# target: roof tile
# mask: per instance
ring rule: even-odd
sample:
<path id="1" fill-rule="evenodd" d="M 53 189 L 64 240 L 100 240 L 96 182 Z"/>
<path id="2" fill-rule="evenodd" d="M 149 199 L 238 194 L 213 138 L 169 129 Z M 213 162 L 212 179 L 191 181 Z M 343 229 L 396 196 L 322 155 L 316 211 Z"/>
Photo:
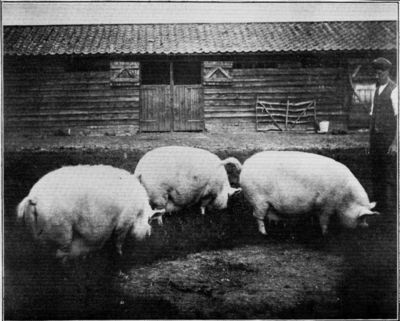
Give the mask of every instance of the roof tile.
<path id="1" fill-rule="evenodd" d="M 361 50 L 391 50 L 396 49 L 396 21 L 337 21 L 335 22 L 282 22 L 260 23 L 211 23 L 197 24 L 193 23 L 177 24 L 98 25 L 40 26 L 4 26 L 4 51 L 6 55 L 43 55 L 66 54 L 102 54 L 106 53 L 125 54 L 184 54 L 201 53 L 205 54 L 298 51 Z"/>

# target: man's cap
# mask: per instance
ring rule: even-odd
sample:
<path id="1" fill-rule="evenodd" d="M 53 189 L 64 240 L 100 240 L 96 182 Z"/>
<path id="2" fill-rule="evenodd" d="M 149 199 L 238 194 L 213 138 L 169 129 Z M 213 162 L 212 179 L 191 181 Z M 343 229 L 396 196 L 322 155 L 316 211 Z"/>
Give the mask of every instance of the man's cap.
<path id="1" fill-rule="evenodd" d="M 378 59 L 373 60 L 372 64 L 374 68 L 375 69 L 384 70 L 388 70 L 392 67 L 392 63 L 390 61 L 385 58 L 381 57 L 377 58 Z"/>

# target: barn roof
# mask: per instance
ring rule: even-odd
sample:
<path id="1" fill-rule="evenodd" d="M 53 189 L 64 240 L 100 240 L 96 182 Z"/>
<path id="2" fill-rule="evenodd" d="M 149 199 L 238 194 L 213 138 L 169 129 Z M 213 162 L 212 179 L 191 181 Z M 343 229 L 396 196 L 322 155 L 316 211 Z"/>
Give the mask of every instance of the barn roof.
<path id="1" fill-rule="evenodd" d="M 337 21 L 335 22 L 281 22 L 259 23 L 193 23 L 171 24 L 124 24 L 102 25 L 62 25 L 40 26 L 4 26 L 4 54 L 10 55 L 113 54 L 192 54 L 247 53 L 317 51 L 378 50 L 391 50 L 396 49 L 396 21 Z"/>

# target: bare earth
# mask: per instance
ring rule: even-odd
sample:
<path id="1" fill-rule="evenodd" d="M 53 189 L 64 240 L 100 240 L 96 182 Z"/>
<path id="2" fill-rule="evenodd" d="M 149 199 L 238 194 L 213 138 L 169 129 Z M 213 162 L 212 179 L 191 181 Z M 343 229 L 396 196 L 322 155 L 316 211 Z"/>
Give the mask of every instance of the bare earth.
<path id="1" fill-rule="evenodd" d="M 24 149 L 39 150 L 70 149 L 70 148 L 87 149 L 105 148 L 110 149 L 122 149 L 126 150 L 139 149 L 145 151 L 158 147 L 168 145 L 182 145 L 203 148 L 213 151 L 236 150 L 266 150 L 295 149 L 299 150 L 316 149 L 339 149 L 368 147 L 368 132 L 364 132 L 354 131 L 344 135 L 322 134 L 317 134 L 301 132 L 257 132 L 223 133 L 143 133 L 131 136 L 118 137 L 114 136 L 45 136 L 23 137 L 19 136 L 9 137 L 5 134 L 4 143 L 6 150 L 20 150 Z"/>
<path id="2" fill-rule="evenodd" d="M 342 278 L 343 258 L 335 255 L 281 245 L 269 245 L 264 246 L 256 245 L 239 247 L 234 249 L 195 253 L 173 261 L 164 260 L 150 266 L 130 270 L 126 273 L 121 272 L 117 281 L 126 297 L 138 297 L 157 298 L 170 304 L 178 310 L 178 317 L 187 318 L 269 318 L 291 316 L 291 310 L 302 304 L 312 303 L 312 314 L 328 318 L 335 316 L 336 311 L 329 311 L 329 307 L 334 307 L 340 300 L 336 291 L 339 282 Z M 121 309 L 128 308 L 129 302 L 121 301 Z"/>
<path id="3" fill-rule="evenodd" d="M 357 160 L 352 166 L 367 184 L 367 164 L 362 149 L 368 148 L 368 132 L 350 132 L 346 135 L 268 132 L 260 133 L 213 134 L 207 133 L 151 133 L 120 137 L 110 136 L 88 137 L 66 136 L 27 137 L 4 137 L 4 148 L 6 152 L 5 189 L 5 310 L 7 319 L 256 319 L 377 318 L 393 318 L 396 314 L 396 232 L 393 224 L 381 224 L 364 231 L 346 231 L 333 229 L 328 239 L 321 239 L 318 226 L 296 226 L 294 234 L 284 227 L 269 227 L 269 236 L 259 236 L 251 211 L 245 203 L 237 200 L 231 210 L 202 216 L 195 212 L 185 213 L 184 219 L 176 215 L 168 218 L 162 227 L 154 226 L 152 236 L 145 242 L 127 247 L 122 258 L 108 258 L 111 253 L 106 249 L 84 261 L 72 263 L 65 268 L 35 254 L 35 247 L 22 228 L 15 225 L 13 215 L 16 205 L 33 183 L 33 178 L 51 168 L 71 162 L 105 162 L 131 170 L 140 156 L 148 150 L 164 145 L 183 145 L 204 148 L 220 154 L 231 154 L 244 159 L 258 150 L 302 150 L 307 151 L 336 150 Z"/>

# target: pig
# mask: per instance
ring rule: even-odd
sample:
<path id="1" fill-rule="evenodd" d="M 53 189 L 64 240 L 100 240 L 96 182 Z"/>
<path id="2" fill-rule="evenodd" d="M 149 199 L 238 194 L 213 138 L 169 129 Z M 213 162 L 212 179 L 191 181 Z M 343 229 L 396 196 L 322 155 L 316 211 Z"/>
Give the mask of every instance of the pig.
<path id="1" fill-rule="evenodd" d="M 266 234 L 264 222 L 265 217 L 273 221 L 299 218 L 311 213 L 317 213 L 322 234 L 327 234 L 330 217 L 336 213 L 345 227 L 352 228 L 359 226 L 367 227 L 366 216 L 380 213 L 371 210 L 376 206 L 375 202 L 370 203 L 367 193 L 356 178 L 346 166 L 330 158 L 311 153 L 292 151 L 265 151 L 257 153 L 249 158 L 244 162 L 240 176 L 240 183 L 244 196 L 253 207 L 253 215 L 257 219 L 259 233 Z"/>
<path id="2" fill-rule="evenodd" d="M 163 209 L 169 213 L 178 211 L 188 206 L 196 204 L 200 204 L 201 213 L 205 215 L 205 208 L 223 209 L 227 208 L 228 197 L 240 191 L 240 188 L 232 188 L 229 183 L 227 173 L 224 167 L 227 164 L 233 164 L 239 171 L 241 168 L 241 164 L 236 158 L 232 157 L 222 160 L 212 153 L 206 150 L 197 148 L 180 146 L 167 146 L 154 149 L 146 153 L 140 160 L 136 168 L 134 173 L 138 178 L 146 189 L 153 207 Z M 158 224 L 162 224 L 161 216 Z"/>
<path id="3" fill-rule="evenodd" d="M 91 252 L 102 248 L 106 241 L 115 233 L 116 239 L 115 245 L 118 253 L 122 256 L 122 246 L 128 232 L 138 240 L 142 240 L 151 233 L 151 227 L 149 221 L 155 213 L 150 206 L 149 199 L 145 190 L 134 175 L 124 170 L 104 165 L 79 165 L 62 167 L 43 176 L 32 188 L 28 194 L 17 207 L 17 218 L 28 226 L 35 240 L 42 244 L 54 245 L 56 250 L 56 257 L 64 262 L 69 259 L 84 256 Z"/>

